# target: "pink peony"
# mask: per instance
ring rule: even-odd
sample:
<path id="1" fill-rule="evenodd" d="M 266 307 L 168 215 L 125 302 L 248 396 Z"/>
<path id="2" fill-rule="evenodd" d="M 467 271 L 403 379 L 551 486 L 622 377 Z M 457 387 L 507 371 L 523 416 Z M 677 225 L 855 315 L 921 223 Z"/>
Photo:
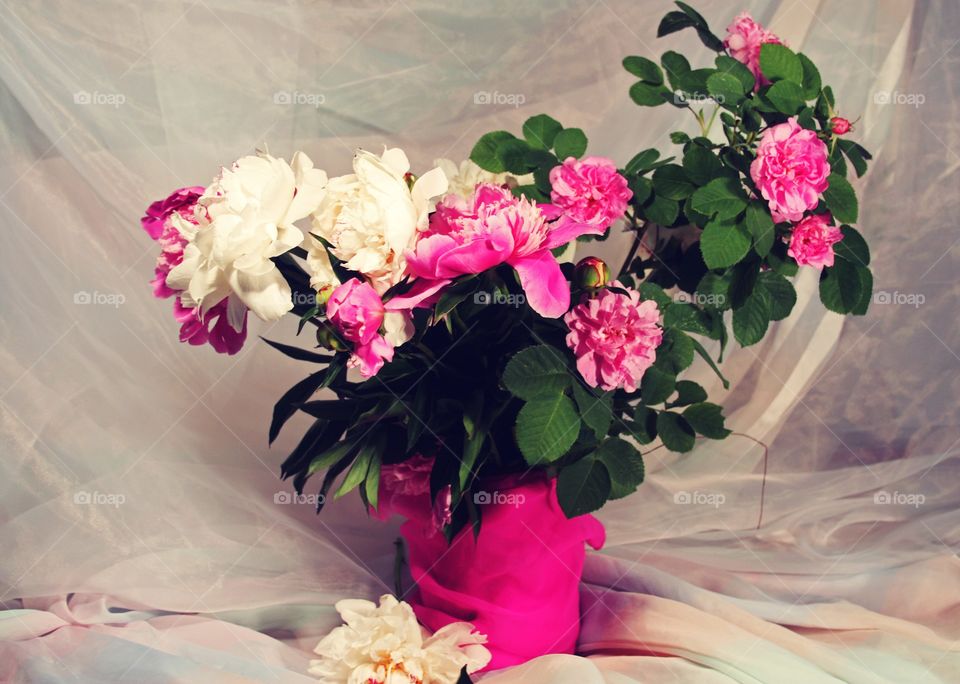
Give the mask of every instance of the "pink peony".
<path id="1" fill-rule="evenodd" d="M 761 46 L 768 43 L 783 44 L 779 38 L 754 21 L 749 12 L 743 11 L 727 28 L 727 36 L 723 43 L 732 57 L 747 66 L 756 79 L 755 90 L 759 90 L 761 86 L 767 85 L 771 82 L 762 76 L 760 66 L 760 54 Z"/>
<path id="2" fill-rule="evenodd" d="M 550 171 L 550 180 L 552 185 L 551 198 L 554 205 L 562 211 L 564 215 L 575 222 L 592 224 L 606 228 L 623 215 L 633 194 L 623 176 L 619 174 L 613 161 L 603 157 L 587 157 L 581 160 L 569 156 L 563 163 Z"/>
<path id="3" fill-rule="evenodd" d="M 188 187 L 177 190 L 167 198 L 150 204 L 141 222 L 145 230 L 162 248 L 155 267 L 155 276 L 151 283 L 156 298 L 176 297 L 174 304 L 174 317 L 181 325 L 180 340 L 195 345 L 209 343 L 218 353 L 235 354 L 242 346 L 246 338 L 246 314 L 243 315 L 241 331 L 237 331 L 229 323 L 227 313 L 228 303 L 226 299 L 209 308 L 205 314 L 197 307 L 184 306 L 179 296 L 181 292 L 168 286 L 166 280 L 170 271 L 182 261 L 184 248 L 188 241 L 172 219 L 176 215 L 184 221 L 195 224 L 194 209 L 197 201 L 204 191 L 203 187 Z"/>
<path id="4" fill-rule="evenodd" d="M 349 363 L 351 367 L 359 367 L 363 376 L 368 378 L 374 376 L 382 367 L 385 361 L 392 361 L 394 348 L 380 333 L 386 310 L 380 297 L 374 289 L 368 284 L 353 278 L 336 287 L 331 294 L 326 306 L 327 317 L 346 340 L 353 343 L 354 352 Z"/>
<path id="5" fill-rule="evenodd" d="M 478 184 L 471 199 L 465 200 L 455 195 L 446 195 L 432 216 L 428 230 L 421 235 L 414 250 L 407 252 L 407 271 L 420 278 L 445 283 L 461 275 L 479 273 L 503 263 L 511 265 L 517 272 L 531 307 L 544 317 L 557 318 L 567 311 L 570 301 L 570 288 L 550 250 L 586 233 L 601 234 L 604 228 L 596 225 L 564 220 L 549 224 L 536 204 L 524 198 L 515 198 L 508 189 L 490 184 Z"/>
<path id="6" fill-rule="evenodd" d="M 628 392 L 635 392 L 644 373 L 656 360 L 656 349 L 662 341 L 662 330 L 659 325 L 660 312 L 655 301 L 649 300 L 640 302 L 640 293 L 614 282 L 613 286 L 627 291 L 628 295 L 606 289 L 595 297 L 586 299 L 571 310 L 563 319 L 570 330 L 565 340 L 577 359 L 577 368 L 588 384 L 608 391 L 621 387 Z"/>
<path id="7" fill-rule="evenodd" d="M 381 520 L 387 520 L 391 515 L 396 514 L 412 518 L 427 508 L 431 510 L 431 524 L 425 528 L 424 532 L 430 534 L 441 531 L 443 527 L 452 521 L 452 489 L 448 484 L 438 492 L 432 506 L 430 506 L 430 476 L 436 459 L 417 454 L 400 463 L 383 465 L 381 469 L 377 508 L 374 514 Z"/>
<path id="8" fill-rule="evenodd" d="M 827 147 L 814 131 L 800 127 L 795 117 L 791 117 L 787 122 L 770 127 L 762 135 L 756 157 L 750 168 L 751 177 L 767 202 L 775 221 L 799 221 L 805 212 L 817 206 L 820 193 L 827 189 L 830 170 Z"/>
<path id="9" fill-rule="evenodd" d="M 787 253 L 800 265 L 809 265 L 821 270 L 825 266 L 829 267 L 834 265 L 834 254 L 833 245 L 843 239 L 843 234 L 837 226 L 831 225 L 832 216 L 828 213 L 808 216 L 794 227 Z"/>

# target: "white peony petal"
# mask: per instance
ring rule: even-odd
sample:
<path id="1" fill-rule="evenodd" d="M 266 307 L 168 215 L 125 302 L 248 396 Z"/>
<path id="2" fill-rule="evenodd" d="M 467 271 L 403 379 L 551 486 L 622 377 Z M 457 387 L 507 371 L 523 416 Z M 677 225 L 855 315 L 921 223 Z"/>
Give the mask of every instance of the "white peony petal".
<path id="1" fill-rule="evenodd" d="M 314 212 L 319 206 L 325 195 L 325 190 L 328 180 L 326 172 L 321 169 L 314 168 L 313 162 L 305 153 L 298 151 L 293 156 L 291 164 L 294 173 L 296 188 L 296 194 L 287 211 L 284 224 L 290 224 Z"/>
<path id="2" fill-rule="evenodd" d="M 416 331 L 411 317 L 408 312 L 401 312 L 389 311 L 385 313 L 383 321 L 384 336 L 388 343 L 397 348 L 411 339 Z"/>
<path id="3" fill-rule="evenodd" d="M 243 271 L 233 270 L 229 275 L 229 284 L 241 301 L 256 315 L 263 320 L 268 321 L 277 320 L 293 308 L 291 287 L 275 267 L 270 271 L 261 275 L 250 275 Z"/>
<path id="4" fill-rule="evenodd" d="M 247 308 L 239 298 L 235 296 L 229 296 L 227 302 L 227 317 L 229 325 L 237 332 L 242 332 L 246 316 Z"/>

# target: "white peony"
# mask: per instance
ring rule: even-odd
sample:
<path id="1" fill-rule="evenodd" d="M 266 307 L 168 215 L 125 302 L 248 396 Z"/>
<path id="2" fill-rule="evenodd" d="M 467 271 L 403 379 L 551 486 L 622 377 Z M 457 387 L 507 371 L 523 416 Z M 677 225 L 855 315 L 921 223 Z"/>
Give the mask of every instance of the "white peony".
<path id="1" fill-rule="evenodd" d="M 322 658 L 311 661 L 309 672 L 325 684 L 456 684 L 462 669 L 466 667 L 468 672 L 474 672 L 489 664 L 491 655 L 484 645 L 486 637 L 474 632 L 471 624 L 453 623 L 442 628 L 431 636 L 419 625 L 411 607 L 390 595 L 380 597 L 380 606 L 365 600 L 341 600 L 335 606 L 346 624 L 335 629 L 318 644 L 315 651 Z"/>
<path id="2" fill-rule="evenodd" d="M 344 263 L 345 268 L 362 273 L 380 295 L 405 277 L 405 250 L 413 247 L 418 231 L 426 228 L 428 215 L 434 206 L 434 199 L 446 192 L 447 182 L 442 170 L 433 169 L 418 179 L 410 189 L 405 176 L 410 168 L 408 159 L 401 149 L 386 149 L 381 156 L 360 149 L 354 157 L 354 173 L 331 179 L 326 188 L 326 193 L 312 217 L 312 233 L 326 241 L 332 254 Z M 318 291 L 333 283 L 323 282 L 327 275 L 325 247 L 321 241 L 311 236 L 308 249 L 312 274 L 311 282 Z"/>
<path id="3" fill-rule="evenodd" d="M 519 177 L 506 173 L 494 173 L 483 169 L 473 161 L 468 159 L 463 161 L 458 165 L 450 159 L 436 159 L 433 165 L 443 171 L 448 181 L 448 194 L 453 194 L 465 199 L 470 199 L 477 184 L 482 183 L 490 183 L 498 185 L 507 185 L 511 187 L 533 183 L 533 175 L 529 174 Z"/>
<path id="4" fill-rule="evenodd" d="M 235 329 L 240 329 L 247 308 L 264 320 L 276 320 L 293 308 L 291 289 L 271 259 L 301 245 L 304 235 L 293 223 L 310 214 L 322 200 L 327 180 L 325 172 L 316 168 L 305 154 L 297 152 L 290 163 L 264 153 L 241 158 L 217 177 L 200 198 L 196 208 L 198 224 L 188 237 L 182 262 L 168 273 L 167 283 L 174 289 L 186 290 L 181 297 L 187 306 L 199 305 L 205 311 L 228 297 L 228 317 Z"/>

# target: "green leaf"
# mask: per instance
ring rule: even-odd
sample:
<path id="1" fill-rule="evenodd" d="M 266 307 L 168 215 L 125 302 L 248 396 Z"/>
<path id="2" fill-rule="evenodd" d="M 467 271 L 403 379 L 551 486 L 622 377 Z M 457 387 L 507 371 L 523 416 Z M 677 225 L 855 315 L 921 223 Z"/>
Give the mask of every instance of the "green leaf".
<path id="1" fill-rule="evenodd" d="M 654 367 L 677 374 L 691 365 L 693 360 L 694 350 L 691 337 L 677 329 L 665 329 L 660 346 L 657 349 L 657 359 Z"/>
<path id="2" fill-rule="evenodd" d="M 651 60 L 640 56 L 629 56 L 624 58 L 622 63 L 624 68 L 630 73 L 636 76 L 645 82 L 655 85 L 661 85 L 663 82 L 663 73 L 658 65 Z"/>
<path id="3" fill-rule="evenodd" d="M 603 439 L 609 431 L 613 418 L 613 392 L 600 392 L 584 387 L 578 382 L 573 382 L 573 394 L 582 422 L 593 431 L 598 439 Z"/>
<path id="4" fill-rule="evenodd" d="M 704 261 L 709 269 L 717 269 L 726 268 L 737 263 L 747 255 L 751 245 L 751 239 L 746 229 L 741 224 L 719 221 L 711 221 L 706 225 L 700 239 L 700 247 Z"/>
<path id="5" fill-rule="evenodd" d="M 261 336 L 261 339 L 269 345 L 287 356 L 296 360 L 309 361 L 309 362 L 326 364 L 333 360 L 333 356 L 318 353 L 298 347 L 277 342 L 267 339 Z"/>
<path id="6" fill-rule="evenodd" d="M 564 352 L 549 345 L 539 345 L 524 349 L 514 354 L 505 367 L 502 379 L 503 385 L 514 395 L 527 401 L 553 397 L 562 393 L 569 385 L 572 379 L 571 373 L 565 362 Z"/>
<path id="7" fill-rule="evenodd" d="M 693 19 L 683 12 L 673 11 L 668 13 L 662 18 L 657 30 L 657 37 L 662 37 L 689 27 L 693 27 L 697 24 Z"/>
<path id="8" fill-rule="evenodd" d="M 618 499 L 630 495 L 643 482 L 645 474 L 643 459 L 639 451 L 631 444 L 620 439 L 608 439 L 601 444 L 593 455 L 604 464 L 609 474 L 611 482 L 611 488 L 609 499 Z"/>
<path id="9" fill-rule="evenodd" d="M 729 293 L 732 275 L 729 273 L 723 276 L 708 272 L 703 276 L 696 289 L 697 293 L 705 295 L 709 304 L 721 310 L 725 310 L 731 307 L 730 295 Z"/>
<path id="10" fill-rule="evenodd" d="M 698 189 L 692 196 L 692 205 L 695 210 L 707 216 L 716 216 L 720 220 L 734 218 L 746 208 L 747 201 L 739 182 L 729 177 L 721 177 L 711 181 L 705 186 Z"/>
<path id="11" fill-rule="evenodd" d="M 671 297 L 658 285 L 649 281 L 645 281 L 639 285 L 639 290 L 642 300 L 652 300 L 656 302 L 661 311 L 671 306 L 673 301 Z"/>
<path id="12" fill-rule="evenodd" d="M 803 67 L 801 61 L 793 51 L 783 45 L 772 43 L 766 43 L 761 46 L 760 53 L 760 68 L 763 75 L 769 80 L 773 82 L 784 80 L 791 82 L 799 86 L 803 83 Z"/>
<path id="13" fill-rule="evenodd" d="M 517 443 L 527 462 L 532 465 L 555 461 L 565 454 L 576 440 L 579 434 L 581 422 L 572 402 L 565 394 L 557 394 L 549 398 L 539 399 L 527 402 L 518 414 L 516 425 L 516 435 Z"/>
<path id="14" fill-rule="evenodd" d="M 672 395 L 675 390 L 676 380 L 676 375 L 665 371 L 656 366 L 652 366 L 644 372 L 641 382 L 640 390 L 643 403 L 647 405 L 656 405 L 664 402 Z"/>
<path id="15" fill-rule="evenodd" d="M 645 216 L 654 223 L 667 227 L 672 226 L 679 214 L 679 206 L 678 202 L 659 195 L 655 195 L 653 201 L 643 209 Z"/>
<path id="16" fill-rule="evenodd" d="M 766 271 L 759 274 L 758 281 L 758 286 L 765 288 L 769 296 L 770 304 L 770 318 L 774 321 L 779 321 L 789 316 L 798 299 L 794 285 L 783 276 L 773 271 Z"/>
<path id="17" fill-rule="evenodd" d="M 653 187 L 658 196 L 662 196 L 674 200 L 682 200 L 691 195 L 695 189 L 681 166 L 674 164 L 669 164 L 656 169 L 652 177 Z"/>
<path id="18" fill-rule="evenodd" d="M 849 182 L 843 176 L 832 172 L 828 178 L 828 188 L 823 192 L 824 201 L 836 220 L 841 223 L 851 224 L 856 222 L 858 218 L 858 201 L 855 193 Z"/>
<path id="19" fill-rule="evenodd" d="M 797 56 L 801 63 L 802 67 L 802 80 L 803 96 L 805 100 L 812 100 L 818 97 L 822 85 L 820 73 L 817 68 L 811 60 L 800 52 Z"/>
<path id="20" fill-rule="evenodd" d="M 734 310 L 733 315 L 733 324 L 734 336 L 742 347 L 750 346 L 760 341 L 764 336 L 769 325 L 771 314 L 770 296 L 765 288 L 756 287 L 741 307 Z"/>
<path id="21" fill-rule="evenodd" d="M 632 100 L 639 106 L 653 107 L 665 104 L 672 96 L 672 92 L 661 85 L 653 85 L 642 82 L 637 82 L 630 88 L 629 93 Z"/>
<path id="22" fill-rule="evenodd" d="M 764 203 L 757 201 L 751 201 L 747 209 L 745 223 L 747 229 L 753 239 L 755 252 L 760 256 L 766 256 L 772 247 L 776 233 L 774 225 L 769 211 Z"/>
<path id="23" fill-rule="evenodd" d="M 679 414 L 665 411 L 659 414 L 657 418 L 657 428 L 658 434 L 664 445 L 669 450 L 680 453 L 688 452 L 693 448 L 695 441 L 695 432 L 686 419 Z"/>
<path id="24" fill-rule="evenodd" d="M 725 106 L 734 107 L 744 100 L 745 92 L 742 82 L 734 76 L 723 72 L 716 72 L 709 77 L 706 84 L 709 93 L 717 103 Z"/>
<path id="25" fill-rule="evenodd" d="M 867 170 L 867 160 L 873 159 L 871 154 L 864 148 L 858 144 L 848 139 L 839 139 L 837 144 L 843 153 L 850 161 L 853 165 L 858 177 L 863 176 Z"/>
<path id="26" fill-rule="evenodd" d="M 562 129 L 562 125 L 557 121 L 551 117 L 545 114 L 540 114 L 527 119 L 523 125 L 522 130 L 524 137 L 531 146 L 540 149 L 546 150 L 552 148 L 556 136 Z"/>
<path id="27" fill-rule="evenodd" d="M 629 187 L 633 193 L 632 201 L 638 204 L 642 204 L 648 199 L 652 192 L 652 183 L 649 179 L 637 176 L 631 176 L 628 181 Z"/>
<path id="28" fill-rule="evenodd" d="M 375 430 L 372 434 L 365 437 L 360 451 L 349 472 L 334 495 L 335 499 L 351 491 L 365 481 L 371 463 L 374 459 L 379 462 L 386 447 L 386 433 L 380 430 Z"/>
<path id="29" fill-rule="evenodd" d="M 624 169 L 624 172 L 629 175 L 645 171 L 659 158 L 659 153 L 657 149 L 649 148 L 635 155 L 627 164 Z"/>
<path id="30" fill-rule="evenodd" d="M 729 389 L 730 384 L 729 382 L 722 373 L 716 363 L 699 341 L 693 338 L 690 338 L 696 352 L 711 368 L 720 379 L 724 388 L 725 389 Z"/>
<path id="31" fill-rule="evenodd" d="M 667 76 L 669 82 L 674 89 L 678 88 L 678 80 L 680 76 L 689 72 L 691 69 L 689 62 L 683 55 L 673 51 L 668 51 L 661 56 L 661 64 Z"/>
<path id="32" fill-rule="evenodd" d="M 306 402 L 322 385 L 330 371 L 326 370 L 312 374 L 289 389 L 274 406 L 272 420 L 269 428 L 268 443 L 272 444 L 275 440 L 283 426 L 298 410 L 298 406 Z"/>
<path id="33" fill-rule="evenodd" d="M 803 93 L 800 86 L 791 81 L 779 81 L 774 83 L 766 92 L 765 96 L 776 109 L 783 114 L 792 115 L 796 114 L 804 105 Z"/>
<path id="34" fill-rule="evenodd" d="M 712 439 L 725 439 L 731 432 L 725 428 L 721 407 L 712 403 L 702 402 L 690 406 L 683 411 L 683 416 L 692 428 L 699 434 Z"/>
<path id="35" fill-rule="evenodd" d="M 819 287 L 821 301 L 829 310 L 843 314 L 851 313 L 857 308 L 862 306 L 862 300 L 866 289 L 872 287 L 872 276 L 866 267 L 859 266 L 843 258 L 835 258 L 834 266 L 823 268 Z"/>
<path id="36" fill-rule="evenodd" d="M 866 314 L 873 297 L 873 277 L 871 271 L 867 268 L 862 266 L 858 266 L 858 274 L 861 280 L 861 299 L 854 307 L 851 314 L 861 316 Z"/>
<path id="37" fill-rule="evenodd" d="M 695 144 L 689 147 L 683 158 L 683 168 L 688 178 L 698 185 L 704 185 L 718 175 L 722 168 L 722 162 L 713 152 L 699 145 Z"/>
<path id="38" fill-rule="evenodd" d="M 587 137 L 581 129 L 577 128 L 568 128 L 559 132 L 554 139 L 554 150 L 561 161 L 565 160 L 568 157 L 574 157 L 578 158 L 583 155 L 587 147 Z"/>
<path id="39" fill-rule="evenodd" d="M 470 155 L 470 159 L 483 169 L 495 173 L 504 173 L 506 170 L 497 154 L 498 145 L 505 140 L 515 139 L 515 136 L 509 132 L 500 130 L 491 132 L 483 135 L 475 145 Z"/>
<path id="40" fill-rule="evenodd" d="M 716 67 L 722 72 L 730 75 L 738 79 L 743 87 L 741 92 L 746 93 L 752 92 L 755 86 L 755 78 L 750 70 L 743 64 L 737 60 L 726 55 L 721 55 L 716 58 L 715 63 Z"/>
<path id="41" fill-rule="evenodd" d="M 508 172 L 515 174 L 524 174 L 528 172 L 529 168 L 526 160 L 531 147 L 525 141 L 514 138 L 501 140 L 497 145 L 496 154 L 504 169 Z"/>
<path id="42" fill-rule="evenodd" d="M 378 498 L 382 460 L 382 456 L 378 456 L 372 457 L 369 465 L 364 483 L 364 496 L 369 506 L 376 510 L 378 506 Z"/>
<path id="43" fill-rule="evenodd" d="M 559 471 L 557 486 L 557 495 L 560 506 L 569 519 L 600 509 L 609 497 L 612 485 L 610 475 L 602 462 L 592 457 L 587 457 Z"/>
<path id="44" fill-rule="evenodd" d="M 700 69 L 692 70 L 683 74 L 678 77 L 678 81 L 679 89 L 696 98 L 709 96 L 707 85 L 707 81 L 712 74 L 716 73 L 716 69 Z"/>
<path id="45" fill-rule="evenodd" d="M 671 408 L 674 407 L 685 406 L 706 401 L 707 397 L 707 393 L 703 387 L 697 383 L 689 380 L 682 380 L 677 383 L 676 388 L 678 396 L 667 406 Z"/>
<path id="46" fill-rule="evenodd" d="M 842 225 L 841 230 L 844 237 L 840 242 L 833 244 L 835 255 L 839 256 L 855 264 L 866 266 L 870 264 L 870 254 L 868 245 L 860 233 L 855 229 L 848 225 Z"/>
<path id="47" fill-rule="evenodd" d="M 680 302 L 676 302 L 667 308 L 663 315 L 663 326 L 667 328 L 675 328 L 683 331 L 706 335 L 710 333 L 710 326 L 706 314 L 692 304 Z"/>

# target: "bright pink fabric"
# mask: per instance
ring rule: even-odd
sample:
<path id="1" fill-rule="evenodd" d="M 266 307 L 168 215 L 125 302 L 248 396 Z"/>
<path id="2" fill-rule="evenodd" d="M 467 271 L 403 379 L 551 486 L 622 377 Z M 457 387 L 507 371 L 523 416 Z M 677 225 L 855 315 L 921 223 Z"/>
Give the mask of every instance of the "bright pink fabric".
<path id="1" fill-rule="evenodd" d="M 487 492 L 475 494 L 482 510 L 482 525 L 478 539 L 468 526 L 449 544 L 437 529 L 428 493 L 416 510 L 407 505 L 400 506 L 409 517 L 400 530 L 407 542 L 410 570 L 418 587 L 411 603 L 420 622 L 433 631 L 455 621 L 468 621 L 487 637 L 492 659 L 487 669 L 497 669 L 522 663 L 543 654 L 574 652 L 580 627 L 579 585 L 585 556 L 585 542 L 598 550 L 606 540 L 603 525 L 590 514 L 568 520 L 557 503 L 555 479 L 536 477 L 509 488 L 491 486 Z M 380 516 L 391 514 L 381 506 Z"/>

